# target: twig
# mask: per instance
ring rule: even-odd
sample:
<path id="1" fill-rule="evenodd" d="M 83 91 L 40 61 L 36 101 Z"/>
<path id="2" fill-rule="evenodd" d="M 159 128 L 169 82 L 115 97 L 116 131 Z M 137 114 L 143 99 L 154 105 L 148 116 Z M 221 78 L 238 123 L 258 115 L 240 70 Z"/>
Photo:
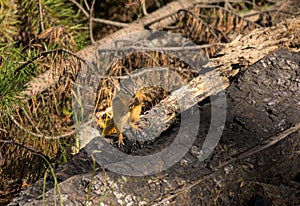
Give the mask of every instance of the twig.
<path id="1" fill-rule="evenodd" d="M 146 2 L 145 1 L 147 0 L 140 0 L 140 2 L 142 5 L 143 13 L 145 16 L 148 15 L 147 9 L 146 6 Z"/>
<path id="2" fill-rule="evenodd" d="M 119 27 L 128 27 L 129 25 L 130 24 L 119 22 L 108 20 L 97 18 L 93 18 L 92 20 L 96 22 L 107 24 Z"/>
<path id="3" fill-rule="evenodd" d="M 89 11 L 90 9 L 88 2 L 85 0 L 84 0 L 85 6 L 86 6 Z"/>
<path id="4" fill-rule="evenodd" d="M 95 22 L 102 23 L 115 26 L 120 27 L 126 27 L 130 25 L 126 23 L 119 22 L 108 20 L 98 18 L 94 18 L 92 17 L 89 19 Z M 90 16 L 88 12 L 75 0 L 69 0 L 73 3 L 83 12 L 85 16 L 89 18 Z"/>
<path id="5" fill-rule="evenodd" d="M 42 33 L 45 29 L 44 28 L 43 17 L 42 4 L 41 0 L 38 1 L 39 6 L 40 20 L 41 27 Z"/>
<path id="6" fill-rule="evenodd" d="M 105 52 L 109 52 L 120 51 L 120 50 L 124 52 L 126 51 L 130 52 L 134 51 L 147 52 L 153 51 L 160 52 L 167 52 L 184 51 L 182 50 L 186 51 L 190 50 L 190 51 L 194 50 L 196 51 L 202 49 L 218 46 L 222 46 L 224 47 L 228 44 L 224 43 L 213 43 L 211 44 L 207 44 L 191 46 L 183 46 L 165 47 L 155 47 L 137 46 L 127 46 L 129 47 L 110 49 L 111 48 L 105 49 L 101 49 L 101 51 Z"/>
<path id="7" fill-rule="evenodd" d="M 8 132 L 4 129 L 0 128 L 0 132 L 1 131 L 5 133 L 8 134 Z"/>
<path id="8" fill-rule="evenodd" d="M 84 14 L 86 17 L 89 17 L 89 13 L 80 5 L 82 4 L 80 4 L 75 0 L 69 0 L 76 5 Z"/>
<path id="9" fill-rule="evenodd" d="M 94 45 L 95 41 L 93 35 L 93 22 L 94 10 L 95 0 L 93 0 L 92 3 L 89 15 L 89 32 L 92 45 L 93 43 Z"/>

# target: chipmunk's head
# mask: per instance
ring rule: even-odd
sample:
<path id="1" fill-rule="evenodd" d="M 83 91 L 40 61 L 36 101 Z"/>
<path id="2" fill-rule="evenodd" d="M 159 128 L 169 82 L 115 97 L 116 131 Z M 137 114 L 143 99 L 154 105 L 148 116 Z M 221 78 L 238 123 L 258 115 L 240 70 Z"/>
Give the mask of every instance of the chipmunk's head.
<path id="1" fill-rule="evenodd" d="M 138 106 L 142 106 L 145 99 L 147 99 L 147 97 L 140 89 L 133 97 L 130 102 L 129 105 L 129 109 L 130 111 L 136 107 Z"/>

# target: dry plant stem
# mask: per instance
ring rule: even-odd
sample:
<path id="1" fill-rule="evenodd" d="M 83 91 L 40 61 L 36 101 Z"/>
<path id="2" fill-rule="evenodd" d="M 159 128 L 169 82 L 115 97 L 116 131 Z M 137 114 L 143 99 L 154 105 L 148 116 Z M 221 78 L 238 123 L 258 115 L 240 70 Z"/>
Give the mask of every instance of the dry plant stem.
<path id="1" fill-rule="evenodd" d="M 147 0 L 140 0 L 140 1 L 142 5 L 143 13 L 145 16 L 148 15 L 147 9 L 146 6 L 146 2 L 145 1 Z"/>
<path id="2" fill-rule="evenodd" d="M 44 28 L 43 17 L 43 13 L 42 4 L 41 0 L 38 1 L 39 7 L 40 21 L 42 33 L 45 29 Z"/>
<path id="3" fill-rule="evenodd" d="M 89 13 L 82 7 L 80 3 L 79 3 L 75 0 L 69 0 L 76 5 L 83 13 L 86 17 L 89 17 Z M 87 6 L 88 6 L 87 2 L 86 5 Z M 90 8 L 88 7 L 87 7 L 88 9 Z"/>
<path id="4" fill-rule="evenodd" d="M 119 22 L 108 20 L 97 18 L 95 18 L 91 17 L 90 19 L 95 22 L 106 24 L 119 27 L 126 27 L 129 25 L 126 23 Z M 85 16 L 89 18 L 90 16 L 88 12 L 75 0 L 69 0 L 73 3 L 82 11 Z"/>
<path id="5" fill-rule="evenodd" d="M 206 44 L 193 46 L 188 46 L 178 47 L 180 46 L 174 47 L 154 47 L 132 46 L 128 47 L 128 50 L 135 50 L 148 52 L 151 51 L 169 52 L 173 52 L 177 51 L 179 52 L 183 50 L 197 50 L 219 46 L 225 47 L 228 44 L 224 43 L 214 43 L 210 44 Z M 116 49 L 103 49 L 103 51 L 116 51 Z M 119 78 L 124 78 L 124 76 L 117 76 Z M 123 51 L 126 51 L 126 48 L 123 48 Z M 153 61 L 157 62 L 156 60 L 152 59 Z M 148 55 L 146 52 L 144 55 Z M 113 76 L 114 79 L 116 76 Z M 159 64 L 158 65 L 159 67 Z"/>
<path id="6" fill-rule="evenodd" d="M 246 22 L 250 24 L 252 24 L 256 26 L 257 28 L 261 28 L 262 26 L 258 24 L 247 19 L 234 11 L 230 9 L 225 8 L 217 5 L 197 5 L 197 7 L 202 8 L 215 8 L 223 10 L 236 16 L 237 16 L 242 19 Z"/>
<path id="7" fill-rule="evenodd" d="M 40 152 L 28 146 L 18 142 L 9 140 L 0 140 L 1 143 L 7 144 L 11 144 L 18 145 L 20 147 L 24 148 L 29 151 L 33 152 L 35 154 L 43 156 L 46 160 L 47 159 L 49 158 Z"/>
<path id="8" fill-rule="evenodd" d="M 99 112 L 97 112 L 96 116 L 98 117 L 96 118 L 103 116 L 104 115 L 112 112 L 112 107 L 108 107 L 106 110 Z"/>
<path id="9" fill-rule="evenodd" d="M 85 0 L 84 0 L 85 6 L 86 6 L 89 11 L 90 9 L 88 2 Z"/>
<path id="10" fill-rule="evenodd" d="M 27 133 L 36 137 L 48 139 L 55 140 L 67 137 L 72 135 L 75 134 L 76 130 L 73 128 L 76 126 L 72 126 L 73 130 L 72 130 L 69 132 L 67 132 L 64 134 L 56 136 L 47 136 L 42 134 L 38 134 L 31 131 L 25 128 L 19 123 L 17 121 L 13 116 L 14 115 L 9 114 L 9 116 L 13 123 L 18 126 L 21 130 L 23 130 Z"/>
<path id="11" fill-rule="evenodd" d="M 207 27 L 208 27 L 213 34 L 213 35 L 217 40 L 218 35 L 214 32 L 215 30 L 208 24 L 200 18 L 193 12 L 186 9 L 182 9 L 181 11 L 184 11 L 190 14 L 191 15 Z M 225 38 L 228 39 L 224 33 L 222 33 Z"/>
<path id="12" fill-rule="evenodd" d="M 8 132 L 4 129 L 0 128 L 0 132 L 1 131 L 5 133 L 8 134 Z"/>
<path id="13" fill-rule="evenodd" d="M 239 154 L 238 155 L 238 156 L 231 159 L 218 166 L 216 169 L 207 174 L 203 176 L 198 180 L 189 185 L 182 188 L 176 191 L 174 191 L 174 194 L 170 195 L 158 202 L 154 204 L 153 205 L 153 206 L 157 206 L 162 205 L 172 199 L 176 197 L 180 194 L 184 192 L 188 191 L 202 182 L 206 179 L 211 178 L 214 174 L 215 176 L 215 171 L 219 170 L 232 163 L 238 160 L 241 160 L 249 157 L 276 144 L 286 138 L 290 135 L 300 130 L 300 122 L 295 125 L 281 132 L 280 133 L 270 137 L 261 144 L 247 150 Z"/>
<path id="14" fill-rule="evenodd" d="M 108 20 L 97 18 L 92 18 L 93 21 L 96 22 L 110 25 L 118 27 L 126 27 L 130 25 L 126 23 L 119 22 Z"/>
<path id="15" fill-rule="evenodd" d="M 75 57 L 81 61 L 85 63 L 87 63 L 85 59 L 82 58 L 76 54 L 71 51 L 64 49 L 53 49 L 55 50 L 50 50 L 43 52 L 42 52 L 36 56 L 30 59 L 24 63 L 19 67 L 15 70 L 14 74 L 16 74 L 26 67 L 27 66 L 32 63 L 36 60 L 42 57 L 44 57 L 48 55 L 49 54 L 51 54 L 57 52 L 66 53 L 74 57 Z"/>
<path id="16" fill-rule="evenodd" d="M 27 118 L 32 126 L 34 127 L 36 131 L 40 134 L 42 134 L 42 133 L 36 125 L 35 125 L 26 111 L 27 110 L 23 110 L 24 113 Z"/>
<path id="17" fill-rule="evenodd" d="M 93 0 L 92 3 L 89 15 L 89 30 L 91 42 L 93 45 L 95 42 L 93 35 L 93 22 L 94 10 L 95 0 Z"/>

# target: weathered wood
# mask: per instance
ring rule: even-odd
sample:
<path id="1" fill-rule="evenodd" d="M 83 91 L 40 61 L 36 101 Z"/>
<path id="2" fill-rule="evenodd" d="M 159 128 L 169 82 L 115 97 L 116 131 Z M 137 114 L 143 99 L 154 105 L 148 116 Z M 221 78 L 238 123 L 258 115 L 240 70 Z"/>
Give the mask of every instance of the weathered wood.
<path id="1" fill-rule="evenodd" d="M 218 54 L 219 57 L 213 59 L 207 66 L 215 68 L 223 75 L 227 77 L 231 77 L 237 74 L 241 69 L 253 64 L 268 54 L 273 52 L 280 48 L 288 48 L 292 51 L 300 51 L 299 47 L 300 43 L 300 17 L 289 19 L 275 26 L 267 28 L 255 29 L 245 36 L 240 35 L 240 36 L 230 43 L 223 49 Z"/>
<path id="2" fill-rule="evenodd" d="M 190 82 L 186 85 L 172 92 L 170 96 L 163 100 L 146 114 L 141 116 L 141 120 L 137 121 L 137 125 L 140 125 L 140 129 L 136 130 L 129 127 L 126 128 L 124 132 L 129 139 L 141 142 L 142 143 L 145 141 L 152 141 L 156 138 L 172 124 L 176 115 L 179 111 L 183 112 L 209 96 L 216 94 L 226 89 L 229 85 L 229 79 L 220 75 L 215 69 L 211 71 L 206 73 L 195 78 Z"/>
<path id="3" fill-rule="evenodd" d="M 257 29 L 244 36 L 240 36 L 235 40 L 222 49 L 217 58 L 212 59 L 204 68 L 211 68 L 215 70 L 201 75 L 195 78 L 186 86 L 184 86 L 174 92 L 175 96 L 174 95 L 167 98 L 151 110 L 145 115 L 142 116 L 140 121 L 136 124 L 144 125 L 140 131 L 133 131 L 131 128 L 127 127 L 124 132 L 130 139 L 137 140 L 141 142 L 154 140 L 156 138 L 171 125 L 176 114 L 179 110 L 177 102 L 182 102 L 183 99 L 190 98 L 189 104 L 183 105 L 182 104 L 181 111 L 184 111 L 198 102 L 206 98 L 223 90 L 229 86 L 229 78 L 235 76 L 239 71 L 256 62 L 268 54 L 280 48 L 288 47 L 293 51 L 300 51 L 299 47 L 300 43 L 299 38 L 300 37 L 294 34 L 300 34 L 300 18 L 293 18 L 295 19 L 290 19 L 274 27 L 268 28 Z M 190 101 L 196 99 L 198 101 Z"/>

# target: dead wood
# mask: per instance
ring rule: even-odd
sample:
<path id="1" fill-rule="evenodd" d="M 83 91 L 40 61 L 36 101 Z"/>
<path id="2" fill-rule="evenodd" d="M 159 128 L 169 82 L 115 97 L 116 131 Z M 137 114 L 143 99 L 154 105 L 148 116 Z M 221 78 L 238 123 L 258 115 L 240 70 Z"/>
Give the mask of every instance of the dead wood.
<path id="1" fill-rule="evenodd" d="M 280 48 L 290 48 L 291 51 L 299 51 L 300 18 L 293 18 L 295 19 L 290 19 L 274 27 L 258 29 L 251 32 L 245 36 L 240 36 L 221 50 L 217 57 L 212 59 L 204 68 L 212 68 L 213 70 L 195 78 L 186 86 L 184 86 L 173 92 L 173 95 L 168 97 L 152 109 L 145 115 L 143 115 L 141 119 L 137 124 L 142 125 L 140 131 L 133 131 L 131 128 L 127 127 L 124 132 L 128 138 L 142 142 L 154 140 L 156 138 L 173 123 L 177 111 L 178 113 L 179 107 L 178 102 L 187 102 L 179 108 L 182 111 L 186 110 L 198 102 L 206 98 L 223 90 L 229 86 L 229 79 L 238 74 L 240 70 L 244 69 L 248 66 L 253 64 L 268 54 L 277 50 Z"/>
<path id="2" fill-rule="evenodd" d="M 124 176 L 104 170 L 100 165 L 93 169 L 92 160 L 86 152 L 88 150 L 83 150 L 68 163 L 57 170 L 57 178 L 62 181 L 59 185 L 61 194 L 56 200 L 60 198 L 64 204 L 82 204 L 87 203 L 92 204 L 123 205 L 131 204 L 136 205 L 244 205 L 260 202 L 271 205 L 299 205 L 299 165 L 300 157 L 299 150 L 300 144 L 299 133 L 300 129 L 299 100 L 299 65 L 300 53 L 292 53 L 284 48 L 274 53 L 268 55 L 253 65 L 246 68 L 226 90 L 227 98 L 227 118 L 223 134 L 218 146 L 206 161 L 198 161 L 202 150 L 201 146 L 206 135 L 206 131 L 209 126 L 210 110 L 210 104 L 203 105 L 201 114 L 205 120 L 200 124 L 198 136 L 193 146 L 180 162 L 156 175 L 141 177 Z M 43 204 L 41 199 L 43 179 L 22 193 L 11 205 L 20 204 L 24 205 Z M 48 205 L 54 205 L 54 197 L 53 181 L 48 181 L 44 203 Z M 135 155 L 148 155 L 154 151 L 146 148 L 131 153 Z M 150 147 L 155 149 L 165 145 L 169 140 L 154 142 Z M 98 140 L 94 139 L 89 145 L 89 149 L 97 149 Z M 176 132 L 171 130 L 164 138 L 171 139 Z M 187 135 L 189 135 L 189 125 L 183 125 L 180 127 L 187 127 Z M 157 164 L 166 160 L 161 159 Z"/>

